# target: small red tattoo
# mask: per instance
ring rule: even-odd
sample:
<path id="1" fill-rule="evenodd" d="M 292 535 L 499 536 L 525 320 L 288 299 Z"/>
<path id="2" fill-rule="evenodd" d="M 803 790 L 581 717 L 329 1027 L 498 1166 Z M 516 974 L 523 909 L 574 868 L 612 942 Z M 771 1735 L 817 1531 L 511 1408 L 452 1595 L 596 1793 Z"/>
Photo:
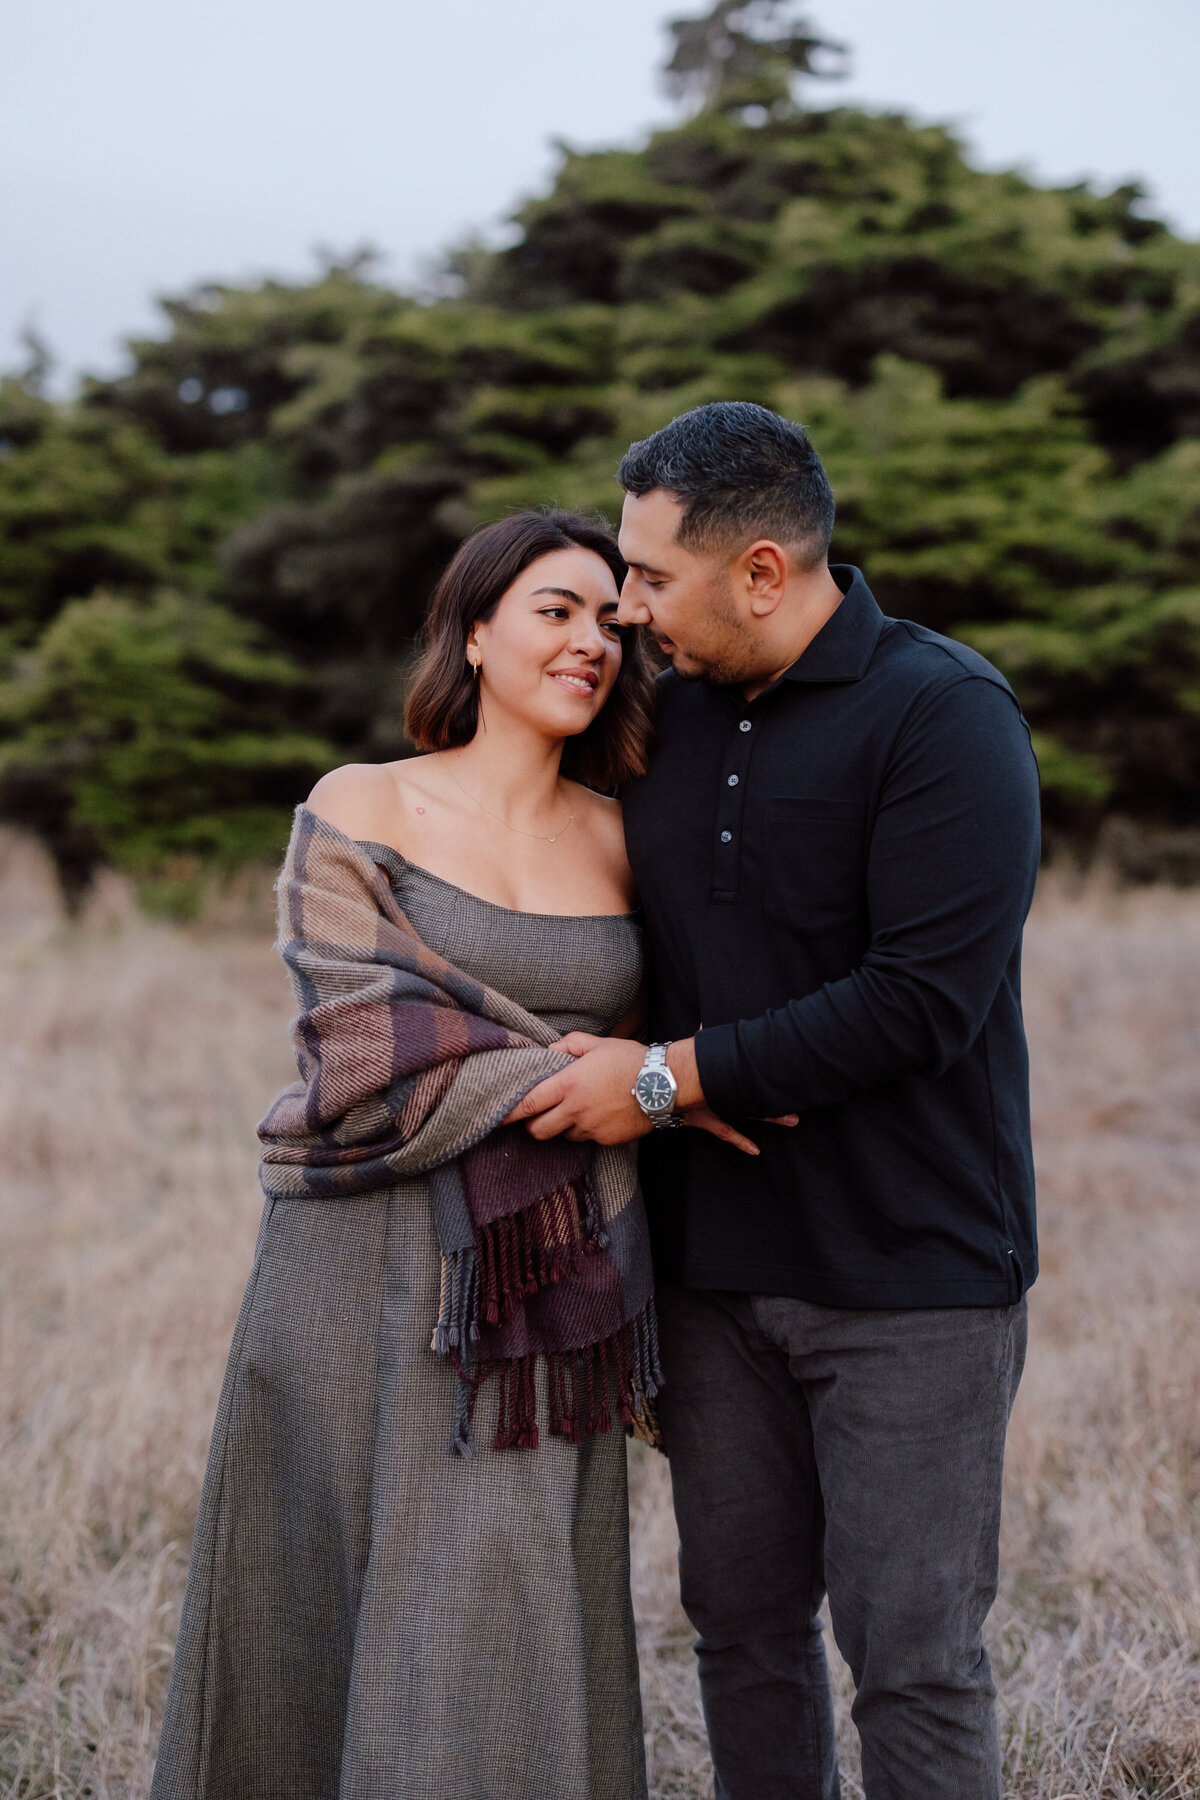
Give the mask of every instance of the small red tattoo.
<path id="1" fill-rule="evenodd" d="M 421 806 L 417 806 L 415 810 L 420 815 L 424 815 L 425 811 L 425 808 Z"/>

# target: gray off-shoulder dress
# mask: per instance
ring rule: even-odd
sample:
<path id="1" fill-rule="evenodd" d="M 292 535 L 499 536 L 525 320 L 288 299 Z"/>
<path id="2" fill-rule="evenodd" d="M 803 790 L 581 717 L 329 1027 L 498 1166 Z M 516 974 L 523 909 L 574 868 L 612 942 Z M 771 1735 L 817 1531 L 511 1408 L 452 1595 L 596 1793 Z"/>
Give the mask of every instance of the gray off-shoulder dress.
<path id="1" fill-rule="evenodd" d="M 151 1800 L 645 1800 L 646 1786 L 629 1572 L 625 1445 L 619 1430 L 573 1446 L 545 1430 L 546 1396 L 539 1380 L 540 1447 L 494 1452 L 487 1429 L 495 1396 L 479 1397 L 479 1454 L 469 1462 L 449 1454 L 452 1372 L 428 1348 L 439 1299 L 439 1256 L 424 1180 L 353 1199 L 268 1202 L 216 1419 Z M 490 905 L 370 843 L 421 938 L 451 961 L 562 1029 L 607 1032 L 631 1005 L 641 977 L 640 929 L 632 918 L 535 916 Z"/>

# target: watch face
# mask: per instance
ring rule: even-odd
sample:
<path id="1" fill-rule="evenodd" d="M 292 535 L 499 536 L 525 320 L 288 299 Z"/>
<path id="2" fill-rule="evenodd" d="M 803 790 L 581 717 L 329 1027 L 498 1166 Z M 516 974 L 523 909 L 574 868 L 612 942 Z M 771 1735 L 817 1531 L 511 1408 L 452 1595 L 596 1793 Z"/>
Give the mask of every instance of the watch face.
<path id="1" fill-rule="evenodd" d="M 636 1084 L 637 1096 L 642 1108 L 650 1112 L 662 1112 L 671 1110 L 675 1096 L 675 1085 L 670 1075 L 658 1068 L 639 1074 Z"/>

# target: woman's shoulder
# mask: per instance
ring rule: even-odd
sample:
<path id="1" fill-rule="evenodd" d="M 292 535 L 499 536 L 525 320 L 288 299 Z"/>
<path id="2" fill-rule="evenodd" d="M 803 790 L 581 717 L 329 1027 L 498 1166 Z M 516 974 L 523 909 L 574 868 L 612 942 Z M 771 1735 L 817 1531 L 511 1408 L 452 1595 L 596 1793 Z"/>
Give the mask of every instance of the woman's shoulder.
<path id="1" fill-rule="evenodd" d="M 568 780 L 566 784 L 570 790 L 571 802 L 577 817 L 586 818 L 589 827 L 598 832 L 620 837 L 623 843 L 623 821 L 621 804 L 617 798 L 599 793 L 574 780 Z"/>
<path id="2" fill-rule="evenodd" d="M 584 825 L 594 843 L 600 847 L 605 860 L 632 902 L 635 890 L 626 850 L 622 809 L 620 801 L 572 782 L 572 798 L 579 823 Z"/>
<path id="3" fill-rule="evenodd" d="M 352 839 L 387 842 L 397 808 L 397 781 L 394 764 L 347 764 L 331 770 L 317 781 L 306 801 L 309 809 Z"/>

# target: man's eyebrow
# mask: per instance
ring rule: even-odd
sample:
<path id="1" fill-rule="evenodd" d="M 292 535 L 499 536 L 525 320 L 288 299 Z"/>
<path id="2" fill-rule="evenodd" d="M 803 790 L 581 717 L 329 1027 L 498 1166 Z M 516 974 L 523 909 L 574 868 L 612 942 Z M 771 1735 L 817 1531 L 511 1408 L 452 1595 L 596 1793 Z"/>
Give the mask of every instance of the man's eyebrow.
<path id="1" fill-rule="evenodd" d="M 626 557 L 625 560 L 627 567 L 634 568 L 644 575 L 665 577 L 665 571 L 654 566 Z"/>

